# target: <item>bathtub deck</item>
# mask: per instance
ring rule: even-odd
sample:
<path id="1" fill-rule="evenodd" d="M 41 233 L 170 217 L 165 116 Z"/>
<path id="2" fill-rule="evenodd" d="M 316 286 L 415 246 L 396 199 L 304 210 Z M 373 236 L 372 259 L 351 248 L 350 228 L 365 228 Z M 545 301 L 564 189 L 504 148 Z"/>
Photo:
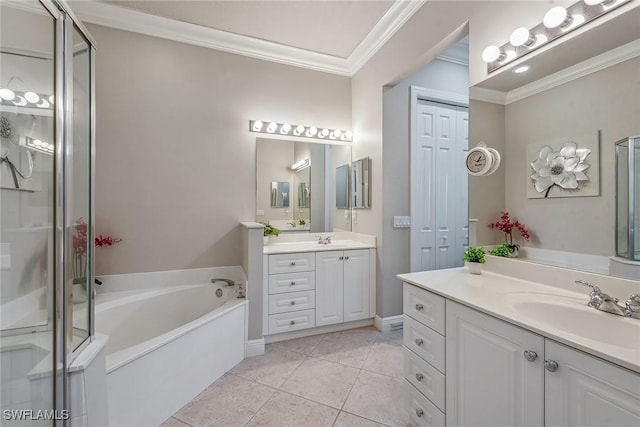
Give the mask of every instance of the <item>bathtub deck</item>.
<path id="1" fill-rule="evenodd" d="M 368 327 L 268 344 L 265 355 L 246 359 L 204 391 L 165 422 L 162 427 L 241 426 L 265 427 L 291 425 L 322 427 L 374 426 L 406 426 L 408 422 L 403 403 L 402 331 L 380 333 L 372 327 Z"/>

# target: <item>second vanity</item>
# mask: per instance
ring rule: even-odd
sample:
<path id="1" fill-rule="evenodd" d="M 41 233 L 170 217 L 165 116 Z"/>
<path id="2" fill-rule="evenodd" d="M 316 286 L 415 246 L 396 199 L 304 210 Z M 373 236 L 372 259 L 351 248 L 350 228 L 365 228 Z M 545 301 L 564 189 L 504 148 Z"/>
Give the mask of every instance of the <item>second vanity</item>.
<path id="1" fill-rule="evenodd" d="M 313 328 L 334 326 L 338 328 L 362 326 L 362 320 L 372 324 L 375 313 L 375 238 L 361 235 L 359 241 L 349 237 L 354 233 L 345 233 L 326 240 L 329 235 L 322 235 L 322 242 L 306 240 L 286 240 L 278 239 L 278 243 L 272 243 L 264 246 L 263 283 L 263 334 L 270 342 L 293 337 L 292 332 L 297 336 L 303 336 Z"/>
<path id="2" fill-rule="evenodd" d="M 545 285 L 491 272 L 473 275 L 462 268 L 399 275 L 403 285 L 404 337 L 404 368 L 409 416 L 413 426 L 447 426 L 451 427 L 478 426 L 568 426 L 640 426 L 640 320 L 621 317 L 587 307 L 589 289 L 569 286 L 564 288 Z M 638 291 L 638 283 L 629 282 L 631 291 Z"/>

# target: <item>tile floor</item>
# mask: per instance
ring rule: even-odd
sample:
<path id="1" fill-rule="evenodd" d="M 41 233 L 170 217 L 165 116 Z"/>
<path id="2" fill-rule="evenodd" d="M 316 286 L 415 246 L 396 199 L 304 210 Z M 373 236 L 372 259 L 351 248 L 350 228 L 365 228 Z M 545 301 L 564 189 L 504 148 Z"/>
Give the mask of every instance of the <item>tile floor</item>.
<path id="1" fill-rule="evenodd" d="M 408 422 L 404 409 L 402 370 L 402 331 L 379 333 L 373 326 L 269 344 L 264 355 L 246 359 L 214 383 L 165 422 L 162 427 L 230 427 L 237 426 L 266 427 L 346 427 L 407 426 Z"/>

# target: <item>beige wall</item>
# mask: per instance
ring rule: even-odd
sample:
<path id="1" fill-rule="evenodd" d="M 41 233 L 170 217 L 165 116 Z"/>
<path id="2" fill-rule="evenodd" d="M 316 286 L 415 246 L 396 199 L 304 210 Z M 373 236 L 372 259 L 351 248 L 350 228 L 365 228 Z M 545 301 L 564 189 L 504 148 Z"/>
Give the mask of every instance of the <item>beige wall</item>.
<path id="1" fill-rule="evenodd" d="M 349 78 L 292 67 L 127 32 L 92 25 L 88 28 L 97 41 L 98 49 L 96 68 L 97 155 L 96 174 L 96 231 L 121 237 L 125 240 L 116 247 L 97 249 L 96 266 L 97 275 L 241 264 L 239 220 L 254 220 L 256 207 L 255 136 L 248 131 L 248 119 L 274 120 L 336 128 L 351 128 L 351 84 Z"/>
<path id="2" fill-rule="evenodd" d="M 533 232 L 533 240 L 527 245 L 549 249 L 608 256 L 614 255 L 615 211 L 615 143 L 626 136 L 640 133 L 640 58 L 635 58 L 506 106 L 505 111 L 506 164 L 505 195 L 505 208 L 528 225 Z M 526 145 L 567 137 L 589 135 L 595 139 L 598 130 L 602 130 L 601 149 L 600 197 L 530 199 L 526 198 L 526 189 L 530 182 L 528 175 L 530 159 L 526 157 Z"/>

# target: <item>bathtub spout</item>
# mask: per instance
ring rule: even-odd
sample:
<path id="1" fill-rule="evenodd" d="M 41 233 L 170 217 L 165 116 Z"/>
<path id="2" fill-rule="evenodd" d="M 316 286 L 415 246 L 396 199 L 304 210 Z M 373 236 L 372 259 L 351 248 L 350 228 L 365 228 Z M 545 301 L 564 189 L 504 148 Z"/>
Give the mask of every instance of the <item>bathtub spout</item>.
<path id="1" fill-rule="evenodd" d="M 232 287 L 230 286 L 235 286 L 235 282 L 234 281 L 230 279 L 218 278 L 213 278 L 212 280 L 211 278 L 211 283 L 219 282 L 219 281 L 227 283 L 227 286 Z"/>

